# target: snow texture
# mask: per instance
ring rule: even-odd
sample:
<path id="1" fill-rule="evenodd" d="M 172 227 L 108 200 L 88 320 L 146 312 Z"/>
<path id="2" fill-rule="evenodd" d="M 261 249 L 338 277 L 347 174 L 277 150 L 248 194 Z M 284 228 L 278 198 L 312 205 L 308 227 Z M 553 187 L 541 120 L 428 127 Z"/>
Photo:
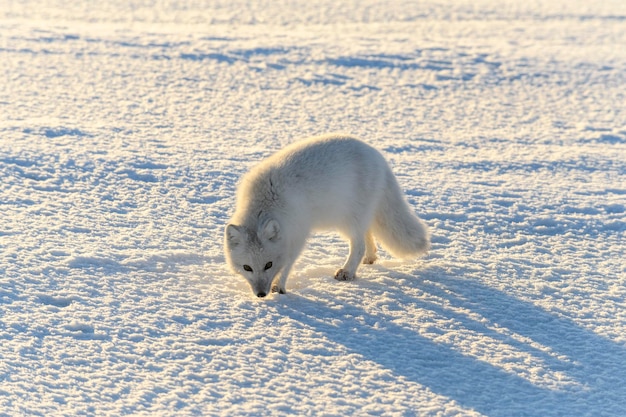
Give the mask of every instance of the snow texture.
<path id="1" fill-rule="evenodd" d="M 534 0 L 316 1 L 121 1 L 0 0 L 0 415 L 349 416 L 625 416 L 626 399 L 626 1 Z M 345 242 L 332 233 L 313 236 L 295 268 L 285 294 L 257 300 L 243 281 L 226 270 L 222 247 L 223 227 L 232 212 L 237 179 L 256 162 L 297 139 L 333 131 L 351 132 L 379 149 L 388 159 L 413 208 L 431 227 L 434 248 L 424 260 L 399 261 L 382 252 L 380 264 L 362 266 L 356 282 L 337 282 L 331 277 L 348 252 Z"/>

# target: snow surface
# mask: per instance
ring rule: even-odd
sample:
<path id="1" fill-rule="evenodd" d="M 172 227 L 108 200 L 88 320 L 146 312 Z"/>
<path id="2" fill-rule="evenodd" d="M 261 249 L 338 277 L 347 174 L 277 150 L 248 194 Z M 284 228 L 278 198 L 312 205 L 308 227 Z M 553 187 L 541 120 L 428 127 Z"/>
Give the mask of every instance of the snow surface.
<path id="1" fill-rule="evenodd" d="M 121 1 L 0 0 L 0 415 L 154 415 L 619 416 L 626 413 L 626 1 L 463 0 L 380 1 Z M 243 281 L 226 270 L 222 249 L 222 228 L 232 212 L 237 178 L 256 162 L 296 139 L 332 131 L 351 132 L 375 146 L 388 158 L 415 211 L 431 225 L 434 249 L 424 260 L 400 261 L 383 254 L 380 264 L 361 267 L 358 281 L 339 284 L 331 276 L 347 255 L 347 243 L 332 233 L 314 236 L 296 266 L 285 295 L 256 300 Z"/>

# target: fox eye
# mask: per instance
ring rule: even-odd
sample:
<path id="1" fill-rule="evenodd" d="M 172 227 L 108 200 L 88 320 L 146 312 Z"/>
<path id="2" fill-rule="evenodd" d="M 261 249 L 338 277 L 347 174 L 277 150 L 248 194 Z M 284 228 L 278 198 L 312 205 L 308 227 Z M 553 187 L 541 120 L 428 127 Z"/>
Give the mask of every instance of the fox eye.
<path id="1" fill-rule="evenodd" d="M 251 272 L 253 271 L 251 267 L 248 265 L 243 265 L 243 269 L 246 271 Z"/>
<path id="2" fill-rule="evenodd" d="M 265 268 L 263 269 L 267 270 L 271 268 L 273 264 L 272 262 L 268 262 L 265 266 Z"/>

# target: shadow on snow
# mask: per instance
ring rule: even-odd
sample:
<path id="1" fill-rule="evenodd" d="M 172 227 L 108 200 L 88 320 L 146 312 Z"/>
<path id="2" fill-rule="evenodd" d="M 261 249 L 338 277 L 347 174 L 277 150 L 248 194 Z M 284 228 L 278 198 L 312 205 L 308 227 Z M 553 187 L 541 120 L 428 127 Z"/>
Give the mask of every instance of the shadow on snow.
<path id="1" fill-rule="evenodd" d="M 370 313 L 355 304 L 344 305 L 342 311 L 330 308 L 336 301 L 323 302 L 325 295 L 316 293 L 322 302 L 291 294 L 276 306 L 280 313 L 323 335 L 330 340 L 393 372 L 457 402 L 462 406 L 490 416 L 535 415 L 550 409 L 550 415 L 619 415 L 626 407 L 626 389 L 622 386 L 626 378 L 626 348 L 581 327 L 570 319 L 548 312 L 537 306 L 476 282 L 454 277 L 444 270 L 433 269 L 423 272 L 421 280 L 411 276 L 399 276 L 414 280 L 419 288 L 446 300 L 440 304 L 402 294 L 399 304 L 410 302 L 424 309 L 461 323 L 462 327 L 499 341 L 541 360 L 550 372 L 562 372 L 576 382 L 557 389 L 538 385 L 516 374 L 457 351 L 449 344 L 438 343 L 406 327 L 393 323 L 390 317 Z M 523 337 L 513 339 L 488 327 L 484 323 L 458 311 L 460 309 L 481 316 L 490 324 L 496 324 Z M 375 297 L 389 291 L 390 287 L 380 283 L 367 282 L 365 295 Z M 532 345 L 527 338 L 548 348 L 549 353 Z M 385 323 L 375 328 L 373 323 Z"/>

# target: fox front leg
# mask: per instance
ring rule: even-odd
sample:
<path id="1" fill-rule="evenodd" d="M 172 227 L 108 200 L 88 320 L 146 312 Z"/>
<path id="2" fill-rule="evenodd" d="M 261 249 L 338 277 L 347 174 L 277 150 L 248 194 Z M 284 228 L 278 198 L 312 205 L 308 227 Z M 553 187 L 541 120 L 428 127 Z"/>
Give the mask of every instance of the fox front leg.
<path id="1" fill-rule="evenodd" d="M 274 293 L 278 292 L 280 294 L 286 294 L 286 282 L 294 262 L 294 260 L 289 260 L 285 265 L 281 271 L 279 279 L 275 281 L 272 287 L 272 292 Z"/>

